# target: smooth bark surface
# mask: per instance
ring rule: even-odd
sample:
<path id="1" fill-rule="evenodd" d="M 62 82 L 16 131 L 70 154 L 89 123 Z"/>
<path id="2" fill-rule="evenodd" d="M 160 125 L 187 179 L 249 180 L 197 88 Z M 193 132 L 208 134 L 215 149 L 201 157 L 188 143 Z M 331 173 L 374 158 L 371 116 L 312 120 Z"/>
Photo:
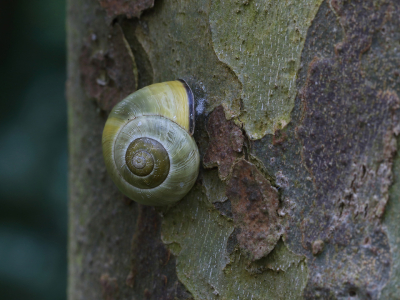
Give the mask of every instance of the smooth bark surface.
<path id="1" fill-rule="evenodd" d="M 400 207 L 400 160 L 397 150 L 400 119 L 400 3 L 394 0 L 368 1 L 312 0 L 297 1 L 147 0 L 68 0 L 68 79 L 70 166 L 69 299 L 400 299 L 400 224 L 398 214 Z M 107 115 L 113 106 L 133 91 L 152 83 L 177 79 L 184 78 L 192 88 L 196 99 L 196 129 L 194 134 L 201 156 L 201 170 L 195 186 L 184 199 L 172 207 L 156 208 L 136 204 L 120 194 L 107 175 L 102 157 L 101 134 Z"/>

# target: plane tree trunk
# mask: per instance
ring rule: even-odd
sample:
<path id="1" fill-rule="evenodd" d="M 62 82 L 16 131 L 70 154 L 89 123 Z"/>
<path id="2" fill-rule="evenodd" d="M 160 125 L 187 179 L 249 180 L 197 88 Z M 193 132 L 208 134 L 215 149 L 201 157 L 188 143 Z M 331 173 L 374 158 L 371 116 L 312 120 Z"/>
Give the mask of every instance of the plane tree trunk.
<path id="1" fill-rule="evenodd" d="M 400 2 L 393 0 L 304 0 L 300 1 L 242 0 L 233 1 L 213 0 L 68 0 L 68 83 L 70 173 L 69 236 L 69 299 L 255 299 L 400 299 L 400 201 L 400 159 L 397 152 L 400 127 Z M 200 173 L 194 188 L 174 207 L 158 208 L 136 204 L 122 195 L 110 180 L 102 158 L 101 135 L 108 114 L 114 105 L 132 92 L 149 84 L 184 78 L 192 88 L 196 99 L 196 127 L 194 135 L 201 155 Z"/>

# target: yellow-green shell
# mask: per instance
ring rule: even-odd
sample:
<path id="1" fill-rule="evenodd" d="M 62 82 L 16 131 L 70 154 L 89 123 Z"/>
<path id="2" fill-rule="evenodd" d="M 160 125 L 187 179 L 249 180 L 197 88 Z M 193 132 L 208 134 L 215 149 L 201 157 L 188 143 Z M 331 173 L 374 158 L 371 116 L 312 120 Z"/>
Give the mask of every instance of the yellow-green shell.
<path id="1" fill-rule="evenodd" d="M 195 183 L 198 173 L 200 160 L 197 146 L 191 135 L 194 128 L 193 97 L 189 88 L 184 81 L 172 81 L 150 85 L 135 92 L 114 107 L 109 116 L 105 125 L 102 138 L 103 154 L 107 170 L 119 190 L 131 199 L 142 204 L 157 206 L 171 204 L 178 201 L 185 196 Z M 149 156 L 152 160 L 152 164 L 142 164 Z M 137 160 L 132 162 L 133 157 Z"/>

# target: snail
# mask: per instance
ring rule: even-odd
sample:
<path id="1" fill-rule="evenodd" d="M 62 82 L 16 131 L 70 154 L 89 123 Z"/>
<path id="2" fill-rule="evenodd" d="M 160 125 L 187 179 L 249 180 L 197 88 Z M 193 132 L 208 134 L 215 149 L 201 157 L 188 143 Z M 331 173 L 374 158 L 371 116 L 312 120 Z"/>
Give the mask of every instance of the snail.
<path id="1" fill-rule="evenodd" d="M 198 176 L 200 159 L 198 149 L 193 137 L 195 123 L 194 114 L 194 99 L 191 89 L 184 80 L 178 80 L 150 85 L 133 93 L 116 105 L 111 112 L 105 124 L 102 139 L 103 154 L 106 168 L 112 179 L 121 192 L 131 199 L 142 204 L 155 206 L 168 205 L 176 202 L 183 198 L 193 186 Z"/>

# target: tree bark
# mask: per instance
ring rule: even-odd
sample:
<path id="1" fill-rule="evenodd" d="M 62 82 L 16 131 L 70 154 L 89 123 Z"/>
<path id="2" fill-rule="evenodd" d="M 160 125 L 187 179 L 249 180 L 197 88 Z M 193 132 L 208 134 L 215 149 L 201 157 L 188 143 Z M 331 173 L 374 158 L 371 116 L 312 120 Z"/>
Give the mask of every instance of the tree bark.
<path id="1" fill-rule="evenodd" d="M 395 0 L 361 1 L 323 0 L 283 1 L 259 0 L 233 1 L 211 0 L 188 1 L 184 0 L 68 0 L 68 94 L 70 160 L 69 299 L 400 299 L 400 218 L 400 160 L 397 150 L 400 127 L 400 3 Z M 158 208 L 136 204 L 119 193 L 107 174 L 102 156 L 101 135 L 108 114 L 114 105 L 136 90 L 150 84 L 184 78 L 192 88 L 196 99 L 196 127 L 194 136 L 201 154 L 201 170 L 195 186 L 184 199 L 172 207 Z"/>

